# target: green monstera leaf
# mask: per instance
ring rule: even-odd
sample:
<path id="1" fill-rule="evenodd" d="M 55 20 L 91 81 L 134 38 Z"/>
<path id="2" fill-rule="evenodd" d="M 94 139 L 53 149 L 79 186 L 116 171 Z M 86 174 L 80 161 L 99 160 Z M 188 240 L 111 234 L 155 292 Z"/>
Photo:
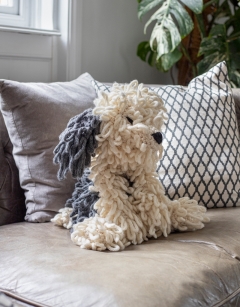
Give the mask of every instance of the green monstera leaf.
<path id="1" fill-rule="evenodd" d="M 157 55 L 157 61 L 164 55 L 173 53 L 175 55 L 171 57 L 171 61 L 177 56 L 179 59 L 179 52 L 176 51 L 182 39 L 189 34 L 192 30 L 194 25 L 191 18 L 186 10 L 183 5 L 183 4 L 190 8 L 195 14 L 201 13 L 203 8 L 203 0 L 181 0 L 181 2 L 177 0 L 143 0 L 139 2 L 138 13 L 138 17 L 141 18 L 145 14 L 154 8 L 159 7 L 155 12 L 150 18 L 146 24 L 144 29 L 145 33 L 148 27 L 152 22 L 157 21 L 153 29 L 150 39 L 150 47 Z"/>
<path id="2" fill-rule="evenodd" d="M 150 45 L 148 41 L 143 41 L 145 42 L 142 42 L 138 45 L 137 54 L 143 61 L 147 62 L 150 66 L 154 66 L 159 70 L 163 72 L 167 72 L 173 65 L 179 61 L 182 56 L 182 53 L 176 48 L 173 52 L 166 54 L 165 54 L 159 59 L 157 59 L 157 53 L 151 49 Z"/>

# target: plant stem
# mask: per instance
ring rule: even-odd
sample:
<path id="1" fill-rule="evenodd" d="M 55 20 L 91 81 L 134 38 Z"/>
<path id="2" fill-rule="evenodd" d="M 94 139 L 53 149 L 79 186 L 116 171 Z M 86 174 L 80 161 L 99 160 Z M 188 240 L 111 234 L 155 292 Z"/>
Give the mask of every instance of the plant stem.
<path id="1" fill-rule="evenodd" d="M 187 50 L 183 44 L 181 43 L 180 45 L 183 53 L 185 57 L 186 57 L 190 64 L 193 72 L 193 76 L 196 77 L 197 75 L 197 71 L 196 67 L 192 61 L 190 56 Z"/>
<path id="2" fill-rule="evenodd" d="M 226 59 L 227 65 L 230 57 L 229 54 L 229 45 L 227 41 L 226 42 L 226 53 L 227 61 Z"/>
<path id="3" fill-rule="evenodd" d="M 216 13 L 215 15 L 216 11 L 218 11 L 219 7 L 219 1 L 218 3 L 215 1 L 213 0 L 213 1 L 208 2 L 206 5 L 211 2 L 212 5 L 214 2 L 215 2 L 216 8 L 216 10 L 215 13 L 212 14 L 212 19 L 209 23 L 208 21 L 207 30 L 208 35 L 209 33 L 210 32 L 212 28 L 215 23 L 216 15 Z"/>
<path id="4" fill-rule="evenodd" d="M 196 19 L 198 26 L 201 37 L 202 40 L 205 36 L 206 38 L 206 31 L 204 23 L 202 14 L 195 14 Z"/>
<path id="5" fill-rule="evenodd" d="M 174 66 L 172 66 L 170 70 L 170 74 L 173 85 L 176 85 L 174 77 L 173 70 Z"/>

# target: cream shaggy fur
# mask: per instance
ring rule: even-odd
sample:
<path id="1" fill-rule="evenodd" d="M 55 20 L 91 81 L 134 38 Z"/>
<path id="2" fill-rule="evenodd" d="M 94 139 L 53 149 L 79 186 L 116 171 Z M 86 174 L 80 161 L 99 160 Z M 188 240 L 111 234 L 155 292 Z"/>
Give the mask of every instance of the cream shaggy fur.
<path id="1" fill-rule="evenodd" d="M 95 156 L 92 160 L 90 177 L 95 185 L 89 188 L 99 193 L 99 199 L 95 205 L 97 215 L 73 226 L 71 237 L 73 242 L 83 248 L 101 251 L 107 249 L 111 251 L 119 251 L 131 244 L 140 244 L 152 237 L 156 238 L 162 235 L 166 237 L 173 231 L 193 231 L 204 227 L 204 223 L 210 221 L 206 215 L 206 208 L 198 205 L 196 201 L 185 198 L 172 201 L 166 195 L 156 172 L 157 164 L 162 155 L 163 146 L 155 141 L 152 134 L 161 131 L 166 118 L 166 111 L 162 99 L 155 93 L 134 81 L 127 85 L 114 84 L 109 94 L 101 92 L 95 102 L 94 114 L 99 116 L 101 120 L 100 134 L 96 136 L 98 143 Z M 71 228 L 71 221 L 69 217 L 71 209 L 65 208 L 53 219 L 54 223 L 67 228 Z"/>

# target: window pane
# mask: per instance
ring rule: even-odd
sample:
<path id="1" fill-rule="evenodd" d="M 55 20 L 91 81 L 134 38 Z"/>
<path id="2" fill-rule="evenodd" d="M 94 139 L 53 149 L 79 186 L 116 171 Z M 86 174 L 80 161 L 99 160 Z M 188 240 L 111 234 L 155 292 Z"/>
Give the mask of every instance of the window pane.
<path id="1" fill-rule="evenodd" d="M 57 28 L 58 0 L 0 0 L 0 25 L 13 26 L 31 28 L 49 30 L 54 30 Z"/>
<path id="2" fill-rule="evenodd" d="M 19 13 L 19 1 L 21 0 L 0 0 L 0 13 L 12 15 L 18 15 Z"/>
<path id="3" fill-rule="evenodd" d="M 4 6 L 11 7 L 13 6 L 13 0 L 0 0 L 0 6 Z"/>

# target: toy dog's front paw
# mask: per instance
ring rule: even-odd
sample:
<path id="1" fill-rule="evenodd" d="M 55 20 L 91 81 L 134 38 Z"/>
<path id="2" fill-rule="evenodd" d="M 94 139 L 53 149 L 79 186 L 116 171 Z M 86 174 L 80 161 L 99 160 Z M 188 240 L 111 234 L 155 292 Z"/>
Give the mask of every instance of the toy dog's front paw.
<path id="1" fill-rule="evenodd" d="M 72 226 L 72 222 L 70 218 L 70 216 L 73 210 L 74 209 L 70 208 L 65 207 L 65 208 L 60 209 L 58 214 L 55 215 L 55 217 L 51 219 L 51 223 L 52 221 L 55 225 L 64 227 L 65 228 L 70 229 Z"/>
<path id="2" fill-rule="evenodd" d="M 204 223 L 206 223 L 210 221 L 206 214 L 206 208 L 197 204 L 197 201 L 184 197 L 185 198 L 182 198 L 172 202 L 170 211 L 171 217 L 171 222 L 172 228 L 173 230 L 186 231 L 193 231 L 198 229 L 202 229 L 204 227 Z"/>
<path id="3" fill-rule="evenodd" d="M 118 226 L 116 224 L 107 222 L 104 218 L 100 218 L 99 216 L 95 216 L 95 217 L 87 219 L 80 223 L 74 225 L 72 235 L 71 233 L 71 238 L 74 243 L 82 248 L 86 249 L 90 249 L 100 251 L 106 250 L 107 249 L 111 251 L 118 251 L 123 249 L 130 244 L 124 237 L 123 230 Z"/>

